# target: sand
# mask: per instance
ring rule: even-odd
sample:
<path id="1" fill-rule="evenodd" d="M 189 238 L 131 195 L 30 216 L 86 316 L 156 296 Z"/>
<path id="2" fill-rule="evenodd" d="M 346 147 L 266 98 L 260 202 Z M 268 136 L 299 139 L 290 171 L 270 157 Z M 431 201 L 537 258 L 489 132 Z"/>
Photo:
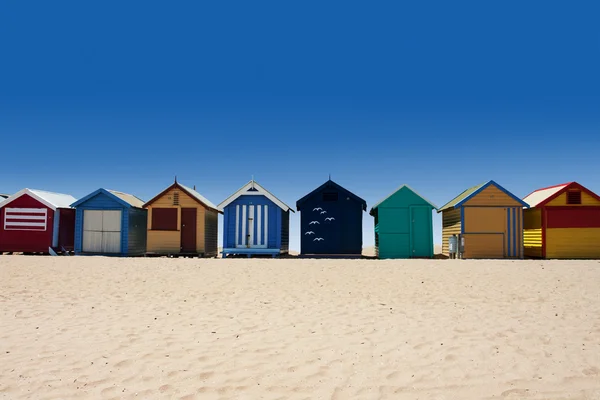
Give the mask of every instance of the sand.
<path id="1" fill-rule="evenodd" d="M 409 261 L 260 259 L 208 260 L 198 259 L 0 256 L 0 399 L 468 399 L 600 399 L 600 261 L 511 261 L 419 260 Z"/>

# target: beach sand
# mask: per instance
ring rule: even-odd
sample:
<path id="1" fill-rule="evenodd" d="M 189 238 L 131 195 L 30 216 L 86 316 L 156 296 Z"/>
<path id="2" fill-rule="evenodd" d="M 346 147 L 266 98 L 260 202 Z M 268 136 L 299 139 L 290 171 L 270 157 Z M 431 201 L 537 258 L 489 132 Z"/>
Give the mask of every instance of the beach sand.
<path id="1" fill-rule="evenodd" d="M 416 260 L 408 261 L 260 259 L 205 260 L 198 259 L 0 256 L 0 399 L 472 399 L 600 399 L 600 261 L 510 261 Z"/>

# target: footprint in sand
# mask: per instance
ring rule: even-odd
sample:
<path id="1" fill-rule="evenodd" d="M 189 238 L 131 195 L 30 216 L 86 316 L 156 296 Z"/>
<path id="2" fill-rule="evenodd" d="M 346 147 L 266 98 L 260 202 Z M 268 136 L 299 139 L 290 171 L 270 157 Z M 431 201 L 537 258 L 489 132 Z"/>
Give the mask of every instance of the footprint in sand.
<path id="1" fill-rule="evenodd" d="M 587 376 L 595 376 L 600 375 L 600 369 L 596 367 L 592 367 L 582 371 L 583 374 Z"/>
<path id="2" fill-rule="evenodd" d="M 528 389 L 513 389 L 502 392 L 501 395 L 503 397 L 508 397 L 512 395 L 517 396 L 513 398 L 522 398 L 519 396 L 526 396 L 530 393 Z"/>
<path id="3" fill-rule="evenodd" d="M 171 391 L 173 389 L 171 385 L 166 384 L 161 386 L 157 389 L 162 393 L 166 393 L 164 392 Z"/>
<path id="4" fill-rule="evenodd" d="M 211 371 L 209 372 L 200 373 L 198 376 L 198 379 L 201 380 L 205 380 L 211 378 L 215 373 Z"/>
<path id="5" fill-rule="evenodd" d="M 125 359 L 127 360 L 123 360 L 115 364 L 116 367 L 121 368 L 127 367 L 134 363 L 133 362 L 133 361 L 129 359 Z"/>

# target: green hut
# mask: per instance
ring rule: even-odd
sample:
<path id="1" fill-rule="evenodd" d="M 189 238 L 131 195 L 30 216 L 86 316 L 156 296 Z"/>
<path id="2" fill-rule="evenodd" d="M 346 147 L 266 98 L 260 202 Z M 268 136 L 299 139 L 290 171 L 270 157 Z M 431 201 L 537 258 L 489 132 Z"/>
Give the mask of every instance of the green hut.
<path id="1" fill-rule="evenodd" d="M 433 258 L 433 238 L 432 211 L 438 208 L 406 185 L 402 186 L 371 208 L 370 213 L 374 218 L 376 256 L 382 259 L 411 258 Z"/>

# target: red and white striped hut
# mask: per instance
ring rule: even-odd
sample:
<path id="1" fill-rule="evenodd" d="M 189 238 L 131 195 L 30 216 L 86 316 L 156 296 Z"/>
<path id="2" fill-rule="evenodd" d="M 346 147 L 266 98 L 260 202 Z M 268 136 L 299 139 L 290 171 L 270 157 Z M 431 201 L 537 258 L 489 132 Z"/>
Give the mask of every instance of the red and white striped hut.
<path id="1" fill-rule="evenodd" d="M 77 200 L 69 195 L 25 188 L 4 200 L 0 200 L 0 252 L 49 253 L 53 249 L 58 252 L 63 251 L 72 251 L 74 246 L 75 210 L 69 206 Z"/>

